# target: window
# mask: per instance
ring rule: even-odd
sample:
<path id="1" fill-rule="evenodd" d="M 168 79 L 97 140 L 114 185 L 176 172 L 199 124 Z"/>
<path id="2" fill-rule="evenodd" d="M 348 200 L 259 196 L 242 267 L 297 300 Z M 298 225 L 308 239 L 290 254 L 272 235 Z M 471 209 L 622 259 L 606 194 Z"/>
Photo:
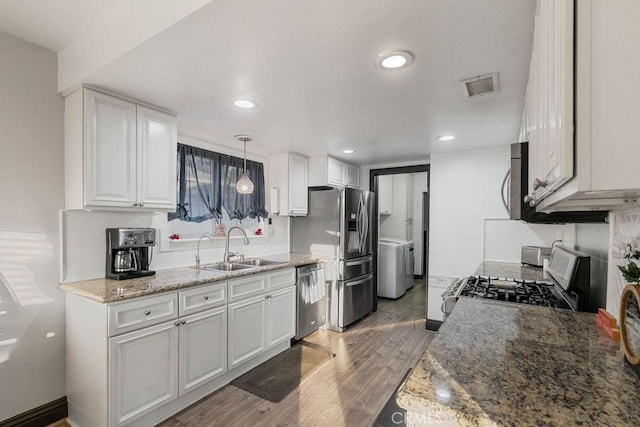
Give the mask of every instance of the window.
<path id="1" fill-rule="evenodd" d="M 178 143 L 177 192 L 177 206 L 176 211 L 168 214 L 170 229 L 178 234 L 185 234 L 189 237 L 201 236 L 203 232 L 215 232 L 215 227 L 219 224 L 224 224 L 227 228 L 233 225 L 241 225 L 248 229 L 257 222 L 261 223 L 268 213 L 265 209 L 264 167 L 263 163 L 247 160 L 247 173 L 254 184 L 254 193 L 249 195 L 238 194 L 236 190 L 236 182 L 243 172 L 243 159 L 236 157 Z M 175 230 L 183 230 L 181 233 Z"/>

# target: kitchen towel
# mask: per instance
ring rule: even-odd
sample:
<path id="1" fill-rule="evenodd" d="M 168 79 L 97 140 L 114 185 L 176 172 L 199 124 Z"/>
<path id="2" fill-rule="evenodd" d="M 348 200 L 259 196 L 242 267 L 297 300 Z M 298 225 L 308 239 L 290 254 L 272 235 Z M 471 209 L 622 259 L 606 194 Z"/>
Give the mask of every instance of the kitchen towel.
<path id="1" fill-rule="evenodd" d="M 320 270 L 315 270 L 310 273 L 309 282 L 309 303 L 313 304 L 317 302 L 322 299 L 325 295 L 325 284 L 320 280 Z"/>

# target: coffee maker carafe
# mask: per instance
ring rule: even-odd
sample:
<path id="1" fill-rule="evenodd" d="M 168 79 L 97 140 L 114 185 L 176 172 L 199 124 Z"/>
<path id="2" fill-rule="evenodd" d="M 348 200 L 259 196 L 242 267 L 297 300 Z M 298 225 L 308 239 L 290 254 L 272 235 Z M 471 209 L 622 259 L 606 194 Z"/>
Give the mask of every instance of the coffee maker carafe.
<path id="1" fill-rule="evenodd" d="M 152 228 L 110 228 L 106 230 L 106 277 L 118 280 L 121 280 L 154 275 L 155 271 L 148 270 L 152 257 L 155 240 L 156 230 Z"/>

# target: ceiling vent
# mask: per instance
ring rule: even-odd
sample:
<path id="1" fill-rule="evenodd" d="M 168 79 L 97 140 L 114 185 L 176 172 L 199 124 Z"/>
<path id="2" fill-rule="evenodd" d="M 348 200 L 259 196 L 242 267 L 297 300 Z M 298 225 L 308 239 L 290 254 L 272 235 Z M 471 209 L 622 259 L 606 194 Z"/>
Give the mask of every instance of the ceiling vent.
<path id="1" fill-rule="evenodd" d="M 499 92 L 498 72 L 496 72 L 467 79 L 460 81 L 463 85 L 464 92 L 467 97 L 472 97 L 486 95 L 484 94 Z"/>

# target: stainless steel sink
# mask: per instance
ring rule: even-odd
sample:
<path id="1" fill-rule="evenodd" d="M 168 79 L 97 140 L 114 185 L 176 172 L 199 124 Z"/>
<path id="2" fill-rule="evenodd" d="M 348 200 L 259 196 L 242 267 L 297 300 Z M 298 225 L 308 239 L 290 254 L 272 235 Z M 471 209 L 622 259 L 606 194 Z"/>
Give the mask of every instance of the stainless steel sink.
<path id="1" fill-rule="evenodd" d="M 275 261 L 256 258 L 254 259 L 249 259 L 238 261 L 237 260 L 237 264 L 242 264 L 242 265 L 255 267 L 262 266 L 266 266 L 287 263 L 283 261 Z"/>
<path id="2" fill-rule="evenodd" d="M 224 272 L 232 271 L 249 269 L 255 267 L 252 265 L 247 265 L 236 263 L 227 263 L 221 262 L 219 263 L 206 264 L 195 268 L 214 271 L 226 271 Z"/>

